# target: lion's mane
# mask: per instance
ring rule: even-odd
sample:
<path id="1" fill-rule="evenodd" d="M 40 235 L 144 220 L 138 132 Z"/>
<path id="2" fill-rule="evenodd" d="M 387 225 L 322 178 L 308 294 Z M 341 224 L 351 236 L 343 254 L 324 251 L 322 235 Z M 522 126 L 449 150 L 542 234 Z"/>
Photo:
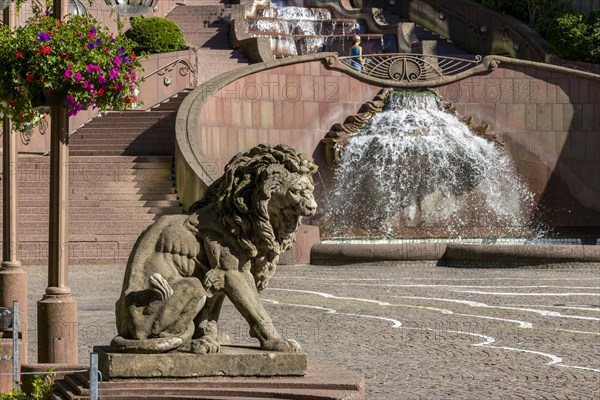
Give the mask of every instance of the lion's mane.
<path id="1" fill-rule="evenodd" d="M 226 165 L 223 176 L 212 183 L 201 200 L 194 203 L 190 208 L 191 213 L 213 203 L 220 222 L 236 239 L 252 260 L 252 271 L 259 289 L 265 288 L 274 271 L 279 256 L 293 245 L 296 231 L 285 233 L 274 231 L 268 211 L 268 205 L 274 191 L 291 180 L 306 176 L 312 181 L 312 175 L 317 171 L 317 166 L 303 154 L 286 145 L 269 146 L 261 144 L 248 151 L 239 153 Z"/>

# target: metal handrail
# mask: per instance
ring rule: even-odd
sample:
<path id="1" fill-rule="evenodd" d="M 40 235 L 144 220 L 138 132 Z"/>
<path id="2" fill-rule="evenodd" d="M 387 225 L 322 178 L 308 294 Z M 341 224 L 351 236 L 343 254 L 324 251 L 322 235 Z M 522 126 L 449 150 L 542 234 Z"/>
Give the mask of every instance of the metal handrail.
<path id="1" fill-rule="evenodd" d="M 180 57 L 159 68 L 148 74 L 144 75 L 145 76 L 141 79 L 145 79 L 155 74 L 162 76 L 171 71 L 179 64 L 183 64 L 179 70 L 179 75 L 183 76 L 187 75 L 189 72 L 196 73 L 196 71 L 192 63 L 185 57 Z"/>
<path id="2" fill-rule="evenodd" d="M 349 56 L 339 57 L 339 60 L 346 65 L 356 70 L 362 74 L 379 79 L 410 82 L 421 81 L 428 81 L 459 74 L 480 64 L 483 58 L 480 55 L 472 56 L 472 59 L 467 58 L 451 57 L 428 54 L 402 53 L 395 53 L 391 54 L 385 53 L 383 54 L 370 54 L 359 56 Z M 362 66 L 359 68 L 357 61 L 358 58 L 362 58 Z"/>

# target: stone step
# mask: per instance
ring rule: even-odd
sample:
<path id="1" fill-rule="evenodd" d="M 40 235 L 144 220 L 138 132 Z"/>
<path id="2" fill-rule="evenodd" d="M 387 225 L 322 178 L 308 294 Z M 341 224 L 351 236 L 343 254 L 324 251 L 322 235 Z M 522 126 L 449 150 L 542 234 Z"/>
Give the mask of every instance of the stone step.
<path id="1" fill-rule="evenodd" d="M 174 146 L 174 137 L 167 137 L 157 132 L 155 134 L 146 136 L 146 135 L 138 141 L 138 137 L 132 137 L 122 136 L 119 138 L 104 137 L 101 132 L 94 132 L 94 134 L 79 140 L 71 145 L 72 149 L 88 148 L 99 145 L 106 146 L 113 146 L 116 148 L 121 148 L 126 149 L 129 145 L 133 148 L 145 147 L 147 146 L 153 148 L 157 146 Z M 150 144 L 146 142 L 150 141 L 154 142 Z M 109 147 L 110 150 L 113 147 Z"/>
<path id="2" fill-rule="evenodd" d="M 101 215 L 110 215 L 115 214 L 119 215 L 124 214 L 178 214 L 182 213 L 182 207 L 178 206 L 164 207 L 166 206 L 157 207 L 153 206 L 149 207 L 144 206 L 134 208 L 130 207 L 126 208 L 122 207 L 98 207 L 94 208 L 86 207 L 69 207 L 69 215 L 73 215 L 80 214 L 87 215 L 94 211 L 94 214 Z M 19 207 L 20 215 L 32 214 L 35 215 L 39 214 L 39 207 Z"/>
<path id="3" fill-rule="evenodd" d="M 169 208 L 180 207 L 181 203 L 177 200 L 158 200 L 142 201 L 112 200 L 75 200 L 69 199 L 69 210 L 74 210 L 73 213 L 80 213 L 85 212 L 92 213 L 101 212 L 100 209 L 109 209 L 120 208 L 124 211 L 130 210 L 130 212 L 144 208 L 148 209 L 153 208 Z M 31 200 L 26 202 L 27 207 L 19 207 L 20 214 L 36 214 L 36 212 L 31 212 L 37 209 L 46 209 L 50 206 L 48 200 Z"/>
<path id="4" fill-rule="evenodd" d="M 171 120 L 175 120 L 176 116 L 176 110 L 166 110 L 162 111 L 156 111 L 144 112 L 144 114 L 134 114 L 129 117 L 126 115 L 107 115 L 100 118 L 95 118 L 83 126 L 84 129 L 86 126 L 105 125 L 109 122 L 119 121 L 126 122 L 130 125 L 134 123 L 157 122 L 155 123 Z M 113 126 L 114 128 L 118 128 L 118 126 Z"/>
<path id="5" fill-rule="evenodd" d="M 70 135 L 70 145 L 72 145 L 74 140 L 84 139 L 92 132 L 111 132 L 136 137 L 152 133 L 162 133 L 167 137 L 173 137 L 176 124 L 175 118 L 172 119 L 159 121 L 132 122 L 132 121 L 125 119 L 115 123 L 116 127 L 106 123 L 91 123 Z"/>
<path id="6" fill-rule="evenodd" d="M 97 116 L 93 119 L 99 118 L 100 119 L 108 119 L 117 117 L 121 116 L 135 118 L 146 118 L 151 116 L 155 118 L 159 118 L 171 115 L 173 111 L 169 110 L 161 110 L 160 106 L 145 110 L 136 110 L 114 111 L 108 111 Z"/>
<path id="7" fill-rule="evenodd" d="M 154 187 L 168 189 L 172 188 L 172 182 L 162 181 L 149 182 L 144 180 L 116 181 L 105 180 L 102 184 L 105 188 L 128 189 L 145 189 L 150 187 Z M 46 181 L 21 182 L 19 188 L 20 188 L 19 193 L 26 193 L 29 187 L 38 187 L 41 183 L 50 185 Z M 84 189 L 90 187 L 90 182 L 87 180 L 81 180 L 79 181 L 70 182 L 69 186 L 69 190 L 76 189 Z M 97 187 L 91 192 L 96 192 Z"/>
<path id="8" fill-rule="evenodd" d="M 69 201 L 129 201 L 134 202 L 157 201 L 179 201 L 177 194 L 166 194 L 162 193 L 150 194 L 139 194 L 115 192 L 110 193 L 69 193 Z M 26 192 L 19 194 L 19 201 L 24 202 L 45 200 L 47 203 L 48 199 L 48 195 L 43 193 L 32 193 Z M 0 201 L 3 197 L 0 192 Z"/>
<path id="9" fill-rule="evenodd" d="M 145 227 L 135 232 L 123 234 L 117 234 L 111 233 L 103 234 L 85 233 L 87 234 L 69 235 L 69 242 L 78 243 L 76 242 L 89 243 L 95 242 L 110 243 L 134 243 L 145 228 Z M 43 233 L 28 235 L 20 235 L 20 243 L 26 244 L 27 243 L 48 243 L 48 234 L 47 233 Z"/>
<path id="10" fill-rule="evenodd" d="M 107 163 L 111 164 L 116 163 L 122 164 L 127 163 L 133 165 L 147 164 L 173 162 L 173 157 L 169 156 L 107 156 L 89 157 L 71 156 L 69 159 L 69 164 L 76 164 L 80 163 L 84 164 L 91 163 Z M 46 156 L 33 156 L 21 155 L 17 158 L 19 163 L 45 163 L 49 165 L 50 157 Z M 1 155 L 0 160 L 2 160 Z"/>
<path id="11" fill-rule="evenodd" d="M 131 234 L 138 234 L 154 221 L 135 221 L 122 221 L 121 223 L 118 221 L 105 221 L 101 222 L 95 221 L 85 221 L 85 224 L 78 223 L 72 224 L 69 228 L 69 235 L 92 234 L 120 234 L 124 235 Z M 47 224 L 28 222 L 30 223 L 19 224 L 19 230 L 20 236 L 27 237 L 48 233 L 48 228 Z"/>
<path id="12" fill-rule="evenodd" d="M 80 156 L 109 156 L 126 155 L 130 155 L 151 154 L 159 156 L 164 155 L 171 155 L 175 152 L 170 148 L 166 148 L 161 150 L 144 148 L 116 149 L 103 150 L 100 148 L 92 150 L 74 149 L 75 150 L 71 153 Z"/>
<path id="13" fill-rule="evenodd" d="M 106 239 L 115 236 L 119 236 L 123 237 L 127 236 L 131 239 L 137 237 L 146 228 L 150 225 L 150 223 L 146 223 L 130 226 L 132 227 L 113 226 L 105 224 L 102 226 L 97 224 L 92 227 L 87 227 L 94 223 L 86 223 L 84 227 L 79 228 L 75 227 L 69 227 L 68 233 L 70 238 L 80 240 L 88 239 L 87 241 L 99 240 L 98 237 L 102 236 Z M 48 227 L 44 228 L 40 227 L 32 229 L 30 228 L 20 230 L 20 236 L 26 241 L 32 241 L 30 240 L 25 240 L 25 238 L 29 238 L 36 237 L 40 235 L 48 239 Z M 93 237 L 93 239 L 88 238 Z"/>
<path id="14" fill-rule="evenodd" d="M 302 400 L 365 399 L 364 379 L 358 374 L 325 364 L 312 364 L 304 377 L 280 377 L 274 378 L 254 377 L 234 378 L 228 377 L 181 379 L 168 380 L 163 378 L 140 380 L 108 380 L 101 383 L 101 390 L 102 398 L 106 400 L 119 399 L 144 399 L 148 400 L 169 399 L 225 399 L 232 400 L 293 399 Z M 69 400 L 82 399 L 81 395 L 88 395 L 89 379 L 81 373 L 77 380 L 65 380 L 64 384 L 70 386 L 69 392 L 72 397 L 68 397 Z M 59 388 L 52 393 L 61 393 Z"/>
<path id="15" fill-rule="evenodd" d="M 140 195 L 149 194 L 176 194 L 175 188 L 171 186 L 169 187 L 157 187 L 153 185 L 148 187 L 92 187 L 89 188 L 85 187 L 80 187 L 70 188 L 70 192 L 78 194 L 92 194 L 111 193 L 134 194 Z"/>
<path id="16" fill-rule="evenodd" d="M 48 209 L 43 209 L 37 214 L 19 214 L 19 227 L 27 228 L 32 226 L 26 224 L 32 223 L 43 224 L 47 224 L 49 220 L 49 213 Z M 170 215 L 168 214 L 133 213 L 131 214 L 118 214 L 116 218 L 120 221 L 128 222 L 135 221 L 151 221 L 156 219 L 162 215 Z M 105 221 L 108 219 L 107 214 L 94 214 L 90 213 L 82 214 L 73 214 L 69 213 L 69 222 L 82 222 Z M 0 222 L 2 222 L 2 218 L 0 218 Z"/>
<path id="17" fill-rule="evenodd" d="M 126 182 L 143 180 L 158 181 L 172 178 L 172 169 L 140 169 L 134 170 L 110 169 L 82 168 L 78 169 L 74 168 L 69 170 L 69 182 L 85 181 L 106 182 L 104 181 L 115 182 Z M 31 176 L 35 172 L 39 177 L 48 178 L 44 170 L 22 170 L 21 173 L 24 178 Z M 30 183 L 25 179 L 19 183 Z M 38 182 L 42 181 L 41 178 Z"/>

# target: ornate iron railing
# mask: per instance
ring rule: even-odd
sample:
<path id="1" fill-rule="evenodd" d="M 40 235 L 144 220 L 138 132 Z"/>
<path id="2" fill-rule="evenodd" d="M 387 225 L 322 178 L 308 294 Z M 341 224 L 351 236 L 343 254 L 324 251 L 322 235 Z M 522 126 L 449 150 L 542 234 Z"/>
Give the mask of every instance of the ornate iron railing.
<path id="1" fill-rule="evenodd" d="M 178 72 L 180 76 L 187 76 L 190 72 L 194 75 L 197 72 L 192 63 L 188 58 L 184 57 L 180 57 L 176 59 L 147 74 L 143 78 L 144 80 L 156 74 L 164 77 L 163 82 L 166 86 L 170 85 L 172 81 L 172 77 L 170 75 L 166 75 L 179 66 Z"/>
<path id="2" fill-rule="evenodd" d="M 356 56 L 339 57 L 340 61 L 361 73 L 371 77 L 386 80 L 413 82 L 420 81 L 428 81 L 458 74 L 474 67 L 481 63 L 482 57 L 478 55 L 472 57 L 472 59 L 408 53 L 400 53 L 396 54 L 371 54 L 362 56 L 363 65 L 359 69 Z"/>

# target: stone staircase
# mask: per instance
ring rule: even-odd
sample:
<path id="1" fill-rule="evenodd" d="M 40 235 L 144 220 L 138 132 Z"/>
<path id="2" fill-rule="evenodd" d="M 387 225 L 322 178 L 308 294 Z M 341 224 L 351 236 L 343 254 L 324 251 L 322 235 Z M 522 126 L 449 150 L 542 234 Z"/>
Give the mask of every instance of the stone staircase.
<path id="1" fill-rule="evenodd" d="M 231 49 L 229 34 L 229 20 L 234 10 L 233 6 L 228 2 L 220 2 L 216 0 L 196 0 L 190 5 L 178 5 L 165 17 L 178 24 L 184 34 L 187 43 L 198 48 L 198 58 L 199 62 L 198 85 L 215 76 L 227 71 L 248 65 L 249 61 L 241 51 Z"/>
<path id="2" fill-rule="evenodd" d="M 160 215 L 182 213 L 182 208 L 174 188 L 173 173 L 174 139 L 174 127 L 177 110 L 188 91 L 184 91 L 149 111 L 110 112 L 103 116 L 95 118 L 71 135 L 69 169 L 69 261 L 73 264 L 121 264 L 126 262 L 130 251 L 140 233 Z M 47 263 L 48 237 L 49 157 L 37 156 L 20 156 L 18 161 L 19 213 L 19 260 L 25 265 L 42 265 Z"/>
<path id="3" fill-rule="evenodd" d="M 415 24 L 414 27 L 414 33 L 419 41 L 436 41 L 436 54 L 440 56 L 463 58 L 468 56 L 472 56 L 472 54 L 461 48 L 451 41 L 419 25 Z"/>
<path id="4" fill-rule="evenodd" d="M 71 134 L 70 139 L 70 155 L 75 156 L 113 156 L 118 155 L 135 156 L 139 155 L 166 156 L 173 156 L 175 142 L 174 138 L 176 114 L 179 107 L 189 92 L 185 90 L 154 107 L 146 111 L 136 110 L 117 112 L 109 112 L 95 118 Z"/>
<path id="5" fill-rule="evenodd" d="M 472 56 L 472 54 L 461 48 L 451 41 L 433 32 L 394 13 L 389 10 L 382 10 L 380 17 L 386 24 L 394 24 L 409 23 L 414 25 L 413 34 L 419 42 L 426 41 L 436 41 L 436 54 L 442 56 L 462 58 Z M 412 45 L 418 48 L 419 46 Z"/>

